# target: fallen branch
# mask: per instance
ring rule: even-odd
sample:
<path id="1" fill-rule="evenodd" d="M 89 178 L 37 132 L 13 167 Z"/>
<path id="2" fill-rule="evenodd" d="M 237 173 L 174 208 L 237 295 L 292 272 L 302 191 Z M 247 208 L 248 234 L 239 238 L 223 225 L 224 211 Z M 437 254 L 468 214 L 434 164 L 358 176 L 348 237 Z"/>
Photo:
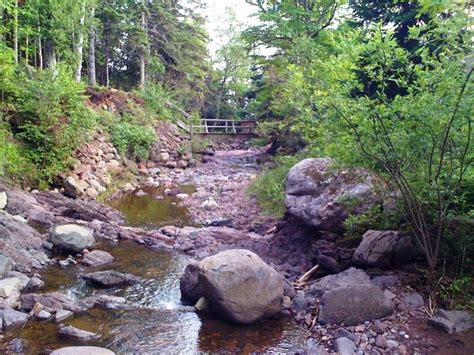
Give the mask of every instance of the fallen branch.
<path id="1" fill-rule="evenodd" d="M 316 272 L 319 268 L 319 264 L 317 264 L 301 276 L 294 284 L 296 286 L 301 286 L 305 285 L 308 281 Z"/>

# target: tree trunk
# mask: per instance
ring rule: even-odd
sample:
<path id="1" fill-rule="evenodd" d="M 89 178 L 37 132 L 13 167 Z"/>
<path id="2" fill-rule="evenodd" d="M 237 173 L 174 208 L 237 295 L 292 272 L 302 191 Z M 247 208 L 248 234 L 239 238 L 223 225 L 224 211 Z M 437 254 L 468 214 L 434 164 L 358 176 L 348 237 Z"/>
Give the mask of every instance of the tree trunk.
<path id="1" fill-rule="evenodd" d="M 105 46 L 105 86 L 108 87 L 109 85 L 109 48 L 108 41 L 106 41 Z"/>
<path id="2" fill-rule="evenodd" d="M 143 88 L 145 86 L 146 78 L 146 53 L 147 51 L 146 44 L 143 44 L 142 53 L 141 51 L 140 60 L 140 84 Z M 142 4 L 143 8 L 141 14 L 141 23 L 143 32 L 146 33 L 146 26 L 145 5 L 145 0 L 142 0 Z"/>
<path id="3" fill-rule="evenodd" d="M 96 38 L 95 27 L 93 22 L 95 15 L 95 8 L 92 6 L 91 13 L 92 24 L 89 31 L 89 41 L 88 62 L 87 60 L 88 68 L 88 73 L 89 83 L 92 87 L 97 85 L 96 75 L 95 54 L 95 44 Z"/>
<path id="4" fill-rule="evenodd" d="M 18 50 L 18 0 L 15 0 L 14 16 L 13 31 L 14 51 L 14 60 L 15 64 L 18 64 L 19 55 Z"/>
<path id="5" fill-rule="evenodd" d="M 46 67 L 47 67 L 54 70 L 56 67 L 57 62 L 56 57 L 54 42 L 50 39 L 47 39 L 45 45 L 45 51 Z"/>
<path id="6" fill-rule="evenodd" d="M 37 40 L 38 42 L 38 65 L 39 69 L 43 69 L 44 68 L 43 59 L 43 51 L 41 35 L 40 37 L 39 35 Z"/>
<path id="7" fill-rule="evenodd" d="M 81 8 L 82 14 L 80 20 L 79 37 L 78 42 L 76 46 L 77 64 L 75 75 L 75 79 L 77 83 L 81 81 L 82 67 L 83 55 L 84 33 L 85 10 L 85 1 L 83 1 L 82 4 Z"/>

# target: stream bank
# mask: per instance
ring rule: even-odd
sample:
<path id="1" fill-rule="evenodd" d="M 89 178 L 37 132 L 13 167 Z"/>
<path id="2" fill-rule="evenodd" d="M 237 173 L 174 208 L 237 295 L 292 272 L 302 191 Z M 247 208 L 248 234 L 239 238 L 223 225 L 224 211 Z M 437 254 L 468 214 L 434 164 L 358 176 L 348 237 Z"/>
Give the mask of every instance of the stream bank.
<path id="1" fill-rule="evenodd" d="M 57 291 L 79 304 L 85 303 L 85 309 L 63 323 L 100 334 L 102 339 L 90 343 L 107 347 L 120 353 L 130 351 L 134 346 L 145 351 L 179 351 L 183 352 L 206 351 L 236 351 L 251 352 L 260 351 L 324 353 L 335 349 L 337 340 L 343 336 L 367 353 L 447 353 L 448 348 L 458 354 L 466 353 L 472 348 L 469 333 L 449 335 L 426 328 L 425 300 L 419 303 L 420 295 L 410 286 L 413 272 L 389 272 L 379 269 L 368 270 L 367 278 L 378 283 L 392 298 L 395 308 L 394 314 L 383 319 L 353 326 L 321 325 L 314 322 L 317 300 L 307 296 L 305 285 L 287 294 L 292 300 L 291 309 L 283 313 L 295 317 L 301 326 L 284 316 L 245 328 L 221 322 L 212 316 L 198 315 L 179 302 L 179 276 L 191 258 L 197 260 L 226 249 L 242 248 L 254 251 L 289 280 L 294 281 L 314 265 L 316 251 L 334 242 L 331 235 L 324 235 L 290 218 L 279 222 L 263 218 L 256 203 L 246 195 L 244 190 L 258 170 L 251 158 L 260 154 L 241 152 L 218 153 L 205 164 L 194 169 L 149 169 L 143 185 L 124 191 L 108 203 L 116 208 L 108 207 L 89 199 L 71 199 L 54 192 L 30 193 L 1 186 L 1 190 L 7 191 L 8 201 L 1 223 L 7 230 L 5 249 L 16 264 L 15 269 L 31 276 L 51 264 L 55 264 L 40 276 L 46 284 L 36 292 L 43 293 Z M 135 274 L 142 279 L 139 283 L 121 290 L 103 291 L 91 290 L 79 275 L 90 270 L 73 263 L 81 259 L 74 254 L 65 268 L 59 268 L 57 255 L 49 251 L 48 232 L 55 225 L 69 223 L 80 224 L 92 230 L 99 244 L 93 247 L 111 253 L 117 260 L 103 268 Z M 53 322 L 28 321 L 24 329 L 6 333 L 1 341 L 5 352 L 35 352 L 33 344 L 39 339 L 44 348 L 50 349 L 78 343 L 57 337 L 58 325 Z M 90 306 L 90 298 L 101 294 L 126 298 L 125 309 L 104 309 Z M 218 207 L 209 208 L 211 198 Z M 162 226 L 171 220 L 173 226 Z M 186 333 L 185 338 L 175 336 Z"/>

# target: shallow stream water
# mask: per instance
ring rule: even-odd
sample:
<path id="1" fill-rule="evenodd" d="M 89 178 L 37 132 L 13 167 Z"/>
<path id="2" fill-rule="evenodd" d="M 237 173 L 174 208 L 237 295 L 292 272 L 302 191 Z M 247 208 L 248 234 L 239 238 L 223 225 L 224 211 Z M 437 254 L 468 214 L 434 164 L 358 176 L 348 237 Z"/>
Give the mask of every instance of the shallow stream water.
<path id="1" fill-rule="evenodd" d="M 289 318 L 279 317 L 251 326 L 239 326 L 224 322 L 211 315 L 199 315 L 193 312 L 180 312 L 179 278 L 189 260 L 186 256 L 175 253 L 154 251 L 131 241 L 125 241 L 115 244 L 103 241 L 95 248 L 109 252 L 116 258 L 113 263 L 97 268 L 86 267 L 79 264 L 65 268 L 51 267 L 44 273 L 45 288 L 40 292 L 58 291 L 80 301 L 94 295 L 105 294 L 124 297 L 134 305 L 131 309 L 109 310 L 94 308 L 65 320 L 64 324 L 97 333 L 101 336 L 100 340 L 91 344 L 108 348 L 119 354 L 172 353 L 224 352 L 229 353 L 272 352 L 287 353 L 302 349 L 307 333 L 301 329 Z M 145 190 L 149 195 L 137 196 L 133 192 L 110 204 L 125 213 L 129 224 L 150 228 L 168 224 L 183 225 L 188 223 L 186 210 L 176 207 L 176 200 L 170 197 L 162 200 L 156 200 L 157 190 Z M 76 342 L 62 339 L 57 336 L 58 326 L 53 322 L 29 321 L 24 328 L 8 334 L 4 352 L 46 353 L 56 348 L 73 345 L 81 345 Z M 110 269 L 135 274 L 143 280 L 138 284 L 121 289 L 95 289 L 88 287 L 80 277 L 82 273 Z"/>

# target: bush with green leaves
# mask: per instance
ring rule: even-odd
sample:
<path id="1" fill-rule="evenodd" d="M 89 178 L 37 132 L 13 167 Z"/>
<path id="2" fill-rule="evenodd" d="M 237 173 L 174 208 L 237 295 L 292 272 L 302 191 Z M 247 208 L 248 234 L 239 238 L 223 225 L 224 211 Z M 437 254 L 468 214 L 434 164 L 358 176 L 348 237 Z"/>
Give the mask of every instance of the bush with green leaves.
<path id="1" fill-rule="evenodd" d="M 404 218 L 425 256 L 431 270 L 436 269 L 441 245 L 445 238 L 449 218 L 463 212 L 466 196 L 462 187 L 471 185 L 468 181 L 474 157 L 473 149 L 472 108 L 474 104 L 474 84 L 473 69 L 465 66 L 464 61 L 472 37 L 466 26 L 465 14 L 461 12 L 437 17 L 430 23 L 419 23 L 409 31 L 411 38 L 421 43 L 431 43 L 414 51 L 407 50 L 398 44 L 391 30 L 381 26 L 374 26 L 364 32 L 350 30 L 338 46 L 342 49 L 325 56 L 323 60 L 315 60 L 311 68 L 291 67 L 293 81 L 288 88 L 289 102 L 297 102 L 302 97 L 310 97 L 313 104 L 313 110 L 301 110 L 293 129 L 300 131 L 309 143 L 320 146 L 326 153 L 342 163 L 369 168 L 381 174 L 404 207 Z M 388 94 L 388 87 L 395 81 L 400 93 L 394 96 Z M 292 96 L 292 87 L 306 88 L 306 95 Z M 371 92 L 364 92 L 364 87 L 371 87 Z M 364 73 L 362 82 L 360 72 Z"/>
<path id="2" fill-rule="evenodd" d="M 301 158 L 301 156 L 284 156 L 276 158 L 276 166 L 274 167 L 263 171 L 251 184 L 247 191 L 248 194 L 255 197 L 260 206 L 266 214 L 279 218 L 283 217 L 286 211 L 286 208 L 284 203 L 285 197 L 285 186 L 286 176 L 288 172 Z"/>
<path id="3" fill-rule="evenodd" d="M 14 100 L 16 111 L 10 119 L 12 126 L 17 127 L 17 138 L 21 139 L 27 151 L 27 157 L 36 167 L 39 184 L 41 188 L 45 188 L 51 184 L 56 177 L 70 166 L 70 156 L 83 140 L 95 123 L 95 114 L 85 104 L 83 94 L 84 89 L 83 85 L 74 81 L 69 72 L 60 66 L 55 72 L 48 70 L 35 72 L 33 78 L 24 77 L 18 81 L 19 90 Z"/>
<path id="4" fill-rule="evenodd" d="M 124 122 L 125 123 L 119 123 L 111 127 L 111 134 L 112 142 L 120 154 L 134 160 L 145 160 L 148 158 L 150 150 L 157 138 L 155 132 L 152 128 Z"/>

